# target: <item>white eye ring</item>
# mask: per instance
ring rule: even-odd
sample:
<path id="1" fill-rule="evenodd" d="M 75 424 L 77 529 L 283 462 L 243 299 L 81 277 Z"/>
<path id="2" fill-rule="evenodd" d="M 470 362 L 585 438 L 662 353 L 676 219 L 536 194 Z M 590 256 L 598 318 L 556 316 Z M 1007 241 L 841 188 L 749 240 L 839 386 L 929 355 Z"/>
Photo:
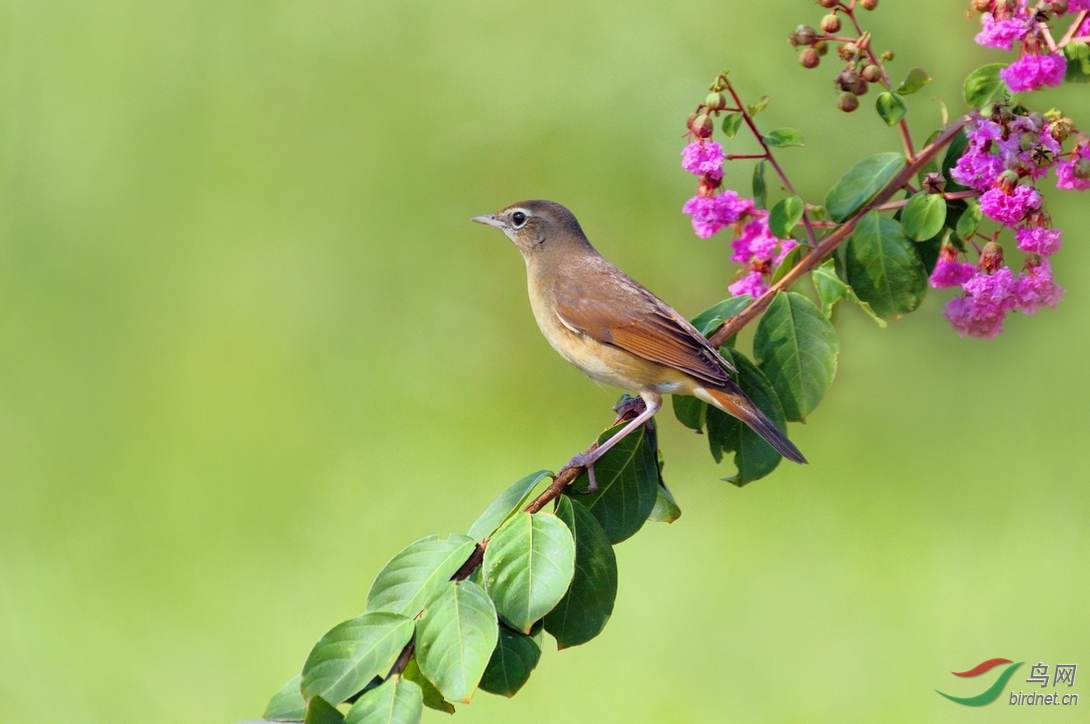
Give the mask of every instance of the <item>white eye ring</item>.
<path id="1" fill-rule="evenodd" d="M 527 214 L 521 210 L 516 210 L 511 217 L 515 229 L 522 228 L 528 220 L 528 214 Z"/>

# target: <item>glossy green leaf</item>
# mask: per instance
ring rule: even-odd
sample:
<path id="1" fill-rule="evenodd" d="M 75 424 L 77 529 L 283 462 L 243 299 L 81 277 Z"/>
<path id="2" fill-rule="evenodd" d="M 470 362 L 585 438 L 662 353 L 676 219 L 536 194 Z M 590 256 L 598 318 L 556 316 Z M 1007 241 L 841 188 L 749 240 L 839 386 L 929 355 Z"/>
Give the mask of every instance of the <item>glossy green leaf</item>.
<path id="1" fill-rule="evenodd" d="M 1084 83 L 1090 82 L 1090 45 L 1084 42 L 1072 42 L 1064 47 L 1064 53 L 1067 63 L 1065 77 L 1065 81 Z"/>
<path id="2" fill-rule="evenodd" d="M 617 570 L 615 554 L 609 541 L 594 515 L 585 506 L 573 502 L 569 496 L 563 494 L 558 501 L 556 515 L 570 530 L 575 543 L 575 571 L 570 585 L 562 600 L 544 617 L 544 629 L 554 636 L 560 649 L 587 643 L 601 632 L 612 613 L 617 590 Z"/>
<path id="3" fill-rule="evenodd" d="M 541 653 L 540 644 L 532 637 L 501 625 L 497 643 L 480 683 L 480 688 L 487 692 L 508 697 L 513 697 L 526 682 L 538 663 Z"/>
<path id="4" fill-rule="evenodd" d="M 781 128 L 772 131 L 763 137 L 766 145 L 770 147 L 787 147 L 804 146 L 803 137 L 801 133 L 797 130 L 792 128 Z"/>
<path id="5" fill-rule="evenodd" d="M 482 587 L 468 580 L 449 583 L 446 589 L 429 602 L 417 623 L 416 657 L 421 671 L 447 699 L 469 703 L 478 684 L 497 640 L 498 628 L 495 608 L 491 599 Z"/>
<path id="6" fill-rule="evenodd" d="M 910 69 L 905 79 L 899 85 L 896 90 L 897 94 L 906 95 L 911 94 L 916 92 L 931 82 L 932 78 L 928 74 L 923 68 L 917 66 Z"/>
<path id="7" fill-rule="evenodd" d="M 723 300 L 700 314 L 692 320 L 692 324 L 703 335 L 708 336 L 724 322 L 739 313 L 754 300 L 750 295 L 740 295 Z"/>
<path id="8" fill-rule="evenodd" d="M 263 719 L 271 721 L 302 721 L 306 714 L 307 706 L 300 689 L 301 685 L 301 675 L 296 675 L 283 686 L 280 691 L 275 694 L 269 702 L 263 715 Z"/>
<path id="9" fill-rule="evenodd" d="M 804 207 L 802 199 L 797 196 L 792 196 L 783 199 L 773 206 L 769 214 L 768 221 L 769 227 L 773 235 L 782 239 L 787 239 L 795 227 L 802 219 Z"/>
<path id="10" fill-rule="evenodd" d="M 1000 99 L 1010 91 L 999 75 L 999 71 L 1007 67 L 1005 63 L 993 63 L 980 67 L 969 74 L 964 85 L 964 98 L 970 108 L 978 109 L 995 100 Z"/>
<path id="11" fill-rule="evenodd" d="M 739 112 L 733 112 L 726 115 L 723 120 L 722 125 L 723 132 L 731 139 L 735 138 L 743 120 L 743 115 Z"/>
<path id="12" fill-rule="evenodd" d="M 831 319 L 836 304 L 841 300 L 846 299 L 854 303 L 882 328 L 887 326 L 886 321 L 880 318 L 867 303 L 859 299 L 851 288 L 838 275 L 835 268 L 835 259 L 829 258 L 813 271 L 811 276 L 820 301 L 822 306 L 822 313 L 827 319 Z"/>
<path id="13" fill-rule="evenodd" d="M 402 675 L 406 680 L 411 681 L 421 688 L 423 705 L 431 709 L 450 714 L 455 714 L 455 707 L 443 697 L 442 693 L 430 682 L 420 669 L 415 656 L 408 663 Z"/>
<path id="14" fill-rule="evenodd" d="M 762 160 L 755 164 L 752 182 L 753 197 L 756 207 L 762 209 L 767 208 L 767 188 L 765 178 L 765 170 L 766 162 Z"/>
<path id="15" fill-rule="evenodd" d="M 305 715 L 304 724 L 342 724 L 346 719 L 337 708 L 327 702 L 321 696 L 315 696 L 308 702 Z"/>
<path id="16" fill-rule="evenodd" d="M 885 123 L 889 126 L 896 125 L 905 115 L 907 111 L 907 105 L 904 99 L 896 93 L 888 91 L 884 91 L 877 96 L 876 103 L 876 110 Z"/>
<path id="17" fill-rule="evenodd" d="M 598 520 L 611 543 L 616 544 L 628 538 L 640 529 L 649 516 L 657 497 L 658 476 L 656 450 L 647 440 L 646 428 L 641 426 L 619 442 L 594 464 L 598 488 L 595 492 L 578 496 L 577 501 L 589 508 Z M 587 489 L 589 481 L 584 470 L 573 484 L 573 488 L 582 491 Z M 623 427 L 619 425 L 599 435 L 599 444 L 604 443 Z"/>
<path id="18" fill-rule="evenodd" d="M 906 236 L 913 241 L 922 241 L 932 238 L 941 231 L 945 223 L 947 214 L 947 203 L 943 196 L 938 194 L 930 194 L 921 191 L 912 196 L 904 208 L 901 218 L 901 222 Z"/>
<path id="19" fill-rule="evenodd" d="M 835 328 L 810 299 L 796 292 L 781 292 L 776 295 L 760 320 L 753 343 L 754 353 L 760 367 L 775 390 L 783 408 L 786 419 L 790 421 L 801 421 L 816 407 L 831 384 L 836 372 L 839 342 Z"/>
<path id="20" fill-rule="evenodd" d="M 472 526 L 467 535 L 474 540 L 479 541 L 489 536 L 516 512 L 528 505 L 535 487 L 544 479 L 552 476 L 552 471 L 542 470 L 527 476 L 514 483 L 499 496 L 485 511 Z"/>
<path id="21" fill-rule="evenodd" d="M 905 159 L 901 154 L 888 152 L 875 155 L 862 160 L 846 173 L 828 192 L 825 206 L 830 217 L 836 221 L 843 221 L 867 203 L 890 181 L 905 167 Z"/>
<path id="22" fill-rule="evenodd" d="M 482 568 L 486 588 L 493 601 L 500 616 L 518 630 L 528 632 L 533 624 L 551 610 L 564 595 L 570 585 L 574 572 L 575 547 L 572 536 L 566 525 L 555 516 L 543 513 L 532 514 L 519 512 L 494 534 L 486 551 Z"/>
<path id="23" fill-rule="evenodd" d="M 367 598 L 366 611 L 387 611 L 413 617 L 422 609 L 426 601 L 448 582 L 471 555 L 476 545 L 475 539 L 459 534 L 453 534 L 445 540 L 430 536 L 414 543 L 404 549 L 386 564 L 373 583 Z"/>
<path id="24" fill-rule="evenodd" d="M 967 207 L 961 214 L 957 222 L 956 229 L 957 236 L 964 242 L 968 242 L 978 229 L 983 217 L 980 205 L 978 201 L 974 199 L 970 199 Z"/>
<path id="25" fill-rule="evenodd" d="M 677 419 L 685 426 L 699 433 L 703 430 L 707 404 L 692 396 L 675 394 L 671 396 L 673 408 Z"/>
<path id="26" fill-rule="evenodd" d="M 946 182 L 945 191 L 952 192 L 963 190 L 966 188 L 954 180 L 950 172 L 964 153 L 968 146 L 968 137 L 962 128 L 953 138 L 947 148 L 943 158 L 941 169 Z"/>
<path id="27" fill-rule="evenodd" d="M 848 244 L 845 257 L 847 281 L 859 297 L 868 303 L 879 316 L 889 319 L 911 312 L 919 306 L 927 290 L 927 275 L 922 262 L 912 244 L 904 235 L 900 223 L 872 211 L 860 220 Z"/>
<path id="28" fill-rule="evenodd" d="M 344 720 L 346 724 L 415 724 L 421 720 L 423 705 L 423 695 L 420 685 L 402 676 L 395 676 L 361 696 L 352 706 Z"/>
<path id="29" fill-rule="evenodd" d="M 792 249 L 788 253 L 776 268 L 770 280 L 770 284 L 774 284 L 778 282 L 790 272 L 809 249 L 801 244 Z"/>
<path id="30" fill-rule="evenodd" d="M 660 484 L 656 501 L 648 520 L 652 522 L 660 522 L 671 523 L 677 520 L 681 515 L 681 510 L 667 487 Z"/>
<path id="31" fill-rule="evenodd" d="M 404 616 L 388 612 L 369 612 L 338 625 L 323 636 L 311 651 L 303 668 L 301 686 L 304 699 L 308 700 L 319 695 L 335 706 L 362 689 L 377 675 L 385 675 L 413 634 L 413 620 Z"/>
<path id="32" fill-rule="evenodd" d="M 737 469 L 737 473 L 724 479 L 740 487 L 768 475 L 781 461 L 781 456 L 756 433 L 740 421 L 710 405 L 707 414 L 707 428 L 711 453 L 717 462 L 722 460 L 724 453 L 734 452 L 734 463 Z M 737 381 L 747 395 L 782 431 L 787 429 L 782 407 L 775 391 L 763 373 L 741 353 L 728 348 L 721 348 L 723 353 L 735 366 L 738 371 Z"/>

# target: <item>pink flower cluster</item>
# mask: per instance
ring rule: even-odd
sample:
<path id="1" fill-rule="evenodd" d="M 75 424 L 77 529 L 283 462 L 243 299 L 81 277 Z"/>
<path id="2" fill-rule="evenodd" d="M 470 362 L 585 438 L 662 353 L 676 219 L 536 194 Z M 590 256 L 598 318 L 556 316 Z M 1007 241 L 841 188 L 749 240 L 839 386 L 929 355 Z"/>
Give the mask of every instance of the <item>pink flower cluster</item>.
<path id="1" fill-rule="evenodd" d="M 1066 71 L 1066 58 L 1061 50 L 1051 50 L 1052 45 L 1041 29 L 1040 20 L 1053 14 L 1058 17 L 1075 14 L 1090 8 L 1090 0 L 1068 0 L 1065 9 L 1058 12 L 1056 3 L 1042 7 L 1034 0 L 991 0 L 982 11 L 981 22 L 982 28 L 974 40 L 982 46 L 1012 51 L 1018 43 L 1019 58 L 999 72 L 1000 76 L 1014 93 L 1025 92 L 1045 87 L 1054 87 L 1062 84 Z M 1082 28 L 1076 30 L 1076 35 L 1082 35 Z"/>
<path id="2" fill-rule="evenodd" d="M 757 209 L 752 199 L 743 198 L 731 190 L 720 190 L 725 158 L 722 147 L 714 141 L 699 139 L 687 145 L 682 152 L 682 167 L 687 171 L 701 177 L 697 195 L 684 204 L 682 212 L 690 216 L 695 234 L 701 238 L 708 238 L 725 228 L 737 225 L 740 229 L 737 237 L 731 244 L 733 251 L 732 260 L 746 266 L 745 272 L 740 279 L 728 287 L 733 295 L 749 294 L 756 297 L 768 290 L 767 278 L 797 244 L 794 240 L 783 240 L 774 236 L 769 229 L 766 210 Z"/>

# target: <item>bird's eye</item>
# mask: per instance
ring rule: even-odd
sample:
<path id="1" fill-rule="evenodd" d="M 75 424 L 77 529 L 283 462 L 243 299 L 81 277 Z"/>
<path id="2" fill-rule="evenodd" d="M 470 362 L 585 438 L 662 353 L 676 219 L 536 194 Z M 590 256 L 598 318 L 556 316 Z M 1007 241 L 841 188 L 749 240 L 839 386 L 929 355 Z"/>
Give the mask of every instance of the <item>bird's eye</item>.
<path id="1" fill-rule="evenodd" d="M 512 222 L 516 228 L 521 228 L 526 222 L 528 217 L 523 211 L 517 211 L 512 214 Z"/>

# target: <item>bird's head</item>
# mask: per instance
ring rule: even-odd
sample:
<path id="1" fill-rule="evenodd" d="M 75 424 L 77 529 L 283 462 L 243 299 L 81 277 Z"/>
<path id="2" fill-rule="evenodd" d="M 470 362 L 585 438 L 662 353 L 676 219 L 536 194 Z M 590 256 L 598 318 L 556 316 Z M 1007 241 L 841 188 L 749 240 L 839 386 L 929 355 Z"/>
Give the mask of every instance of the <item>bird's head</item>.
<path id="1" fill-rule="evenodd" d="M 527 260 L 569 249 L 573 246 L 590 246 L 575 216 L 561 204 L 544 200 L 530 200 L 514 204 L 494 214 L 475 217 L 473 221 L 498 228 L 511 240 Z"/>

